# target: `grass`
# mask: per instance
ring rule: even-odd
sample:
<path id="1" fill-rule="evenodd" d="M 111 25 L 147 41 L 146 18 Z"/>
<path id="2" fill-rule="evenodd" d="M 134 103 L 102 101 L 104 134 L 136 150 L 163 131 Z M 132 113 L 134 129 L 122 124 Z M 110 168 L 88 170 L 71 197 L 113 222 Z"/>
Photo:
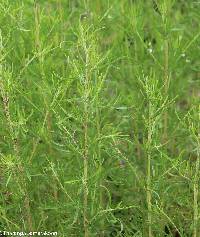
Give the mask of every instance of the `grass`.
<path id="1" fill-rule="evenodd" d="M 47 231 L 58 232 L 58 236 L 88 237 L 92 236 L 109 237 L 119 236 L 130 237 L 162 237 L 167 236 L 196 237 L 200 236 L 199 209 L 199 185 L 200 179 L 199 168 L 200 164 L 199 151 L 200 82 L 199 45 L 200 41 L 199 22 L 200 2 L 175 0 L 149 1 L 126 0 L 122 1 L 107 0 L 81 1 L 66 1 L 62 0 L 36 1 L 29 0 L 19 1 L 2 0 L 0 4 L 0 94 L 1 98 L 0 111 L 0 123 L 1 189 L 0 202 L 1 208 L 0 231 Z"/>

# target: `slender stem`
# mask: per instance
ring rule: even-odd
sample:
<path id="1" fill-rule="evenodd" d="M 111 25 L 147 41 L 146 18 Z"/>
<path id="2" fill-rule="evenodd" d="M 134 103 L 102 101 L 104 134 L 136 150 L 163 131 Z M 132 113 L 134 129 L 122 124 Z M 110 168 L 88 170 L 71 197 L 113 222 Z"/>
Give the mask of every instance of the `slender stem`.
<path id="1" fill-rule="evenodd" d="M 87 185 L 88 177 L 88 129 L 89 113 L 88 109 L 89 97 L 88 99 L 89 93 L 89 54 L 87 44 L 85 37 L 84 35 L 84 42 L 85 60 L 86 65 L 85 66 L 85 74 L 84 93 L 84 125 L 83 123 L 84 131 L 84 155 L 83 159 L 84 163 L 83 179 L 84 197 L 83 203 L 84 207 L 83 206 L 84 230 L 84 236 L 87 237 L 89 236 L 88 223 L 88 183 Z"/>
<path id="2" fill-rule="evenodd" d="M 47 122 L 48 138 L 49 142 L 53 141 L 52 140 L 51 129 L 52 131 L 52 120 L 51 116 L 50 111 L 49 112 L 47 107 Z M 54 176 L 53 181 L 53 195 L 55 200 L 57 201 L 58 199 L 58 189 L 57 185 L 58 186 L 56 178 Z M 49 152 L 49 155 L 52 156 L 53 156 L 53 151 L 51 143 L 50 143 L 48 148 Z"/>
<path id="3" fill-rule="evenodd" d="M 62 0 L 57 0 L 58 10 L 59 18 L 60 26 L 59 31 L 57 35 L 57 43 L 59 44 L 65 41 L 65 26 L 64 28 L 65 23 L 63 15 L 63 11 Z M 65 71 L 65 64 L 63 60 L 62 67 L 62 73 L 64 77 Z"/>
<path id="4" fill-rule="evenodd" d="M 193 200 L 194 203 L 193 204 L 194 211 L 193 216 L 194 231 L 193 229 L 193 237 L 195 237 L 199 236 L 198 227 L 198 218 L 199 214 L 198 207 L 198 203 L 199 187 L 198 188 L 199 182 L 199 177 L 200 159 L 200 134 L 198 134 L 197 137 L 197 158 L 195 166 L 194 187 Z M 199 120 L 200 118 L 200 112 L 199 114 Z"/>
<path id="5" fill-rule="evenodd" d="M 148 213 L 147 217 L 148 223 L 148 237 L 152 237 L 153 236 L 152 233 L 152 201 L 151 184 L 151 153 L 150 149 L 152 141 L 152 131 L 151 122 L 152 106 L 150 101 L 149 104 L 149 114 L 148 131 L 147 152 L 147 203 Z"/>
<path id="6" fill-rule="evenodd" d="M 40 39 L 40 8 L 38 3 L 35 3 L 34 11 L 35 21 L 35 48 L 37 52 L 39 61 L 40 71 L 43 78 L 44 78 L 44 73 L 43 62 L 44 60 L 42 52 L 42 47 Z"/>
<path id="7" fill-rule="evenodd" d="M 164 44 L 164 96 L 167 96 L 168 92 L 169 84 L 169 50 L 168 39 L 165 39 Z M 166 142 L 168 135 L 167 136 L 168 124 L 168 113 L 166 110 L 164 113 L 164 126 L 163 137 L 163 141 Z"/>
<path id="8" fill-rule="evenodd" d="M 152 155 L 148 154 L 147 161 L 147 199 L 148 215 L 148 236 L 151 237 L 152 237 L 152 226 L 151 228 L 152 222 L 152 216 L 151 214 L 152 210 L 152 206 L 151 199 L 152 201 L 151 188 L 151 156 Z"/>
<path id="9" fill-rule="evenodd" d="M 98 145 L 97 151 L 98 159 L 100 162 L 100 168 L 101 172 L 102 172 L 104 168 L 102 163 L 101 156 L 101 151 L 99 142 L 101 134 L 100 133 L 100 118 L 98 104 L 98 99 L 97 97 L 96 106 L 96 126 L 97 130 L 98 142 L 97 147 Z M 104 185 L 103 179 L 101 179 L 99 183 L 99 188 L 100 198 L 99 202 L 100 200 L 100 207 L 103 211 L 104 210 L 105 204 L 105 199 L 104 190 L 102 190 L 102 186 Z M 104 218 L 102 216 L 101 225 L 101 231 L 100 236 L 103 237 L 105 236 L 104 226 L 105 224 Z"/>
<path id="10" fill-rule="evenodd" d="M 85 103 L 85 107 L 84 124 L 84 158 L 84 176 L 83 180 L 84 194 L 84 229 L 85 235 L 83 236 L 87 237 L 89 236 L 88 231 L 88 216 L 87 212 L 88 206 L 88 187 L 87 183 L 88 177 L 88 117 L 87 106 Z"/>
<path id="11" fill-rule="evenodd" d="M 198 156 L 196 163 L 195 171 L 194 186 L 194 191 L 193 196 L 194 202 L 193 207 L 194 205 L 194 214 L 193 218 L 194 226 L 193 237 L 197 237 L 197 231 L 198 215 L 198 196 L 199 192 L 198 185 L 199 177 L 198 177 L 200 161 L 199 157 Z"/>

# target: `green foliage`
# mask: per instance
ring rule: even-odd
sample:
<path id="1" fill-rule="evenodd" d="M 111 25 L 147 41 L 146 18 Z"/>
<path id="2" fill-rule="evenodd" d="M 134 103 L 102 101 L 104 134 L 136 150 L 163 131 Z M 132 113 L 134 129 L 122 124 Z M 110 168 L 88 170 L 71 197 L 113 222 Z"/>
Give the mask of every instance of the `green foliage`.
<path id="1" fill-rule="evenodd" d="M 200 236 L 199 210 L 199 175 L 200 159 L 199 155 L 200 143 L 199 131 L 200 117 L 200 85 L 199 80 L 200 72 L 199 55 L 200 35 L 199 28 L 200 14 L 200 5 L 198 1 L 158 0 L 146 1 L 132 0 L 116 1 L 112 0 L 76 1 L 53 0 L 45 1 L 18 0 L 14 1 L 2 0 L 0 4 L 0 153 L 1 160 L 0 169 L 1 192 L 0 199 L 0 230 L 13 231 L 57 231 L 59 236 L 87 237 L 92 236 L 110 237 L 123 236 L 157 236 Z"/>

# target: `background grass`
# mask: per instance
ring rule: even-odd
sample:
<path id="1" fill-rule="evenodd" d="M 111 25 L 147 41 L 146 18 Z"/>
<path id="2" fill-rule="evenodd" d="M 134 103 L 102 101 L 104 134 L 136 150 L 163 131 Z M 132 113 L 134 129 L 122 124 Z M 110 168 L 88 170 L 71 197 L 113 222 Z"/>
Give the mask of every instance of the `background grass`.
<path id="1" fill-rule="evenodd" d="M 0 90 L 1 97 L 0 116 L 1 194 L 0 198 L 1 210 L 0 229 L 8 231 L 57 231 L 59 236 L 109 236 L 156 236 L 200 236 L 198 204 L 199 198 L 199 117 L 200 87 L 199 40 L 200 5 L 199 1 L 166 0 L 158 1 L 116 0 L 72 1 L 56 0 L 40 1 L 26 0 L 20 1 L 1 0 L 0 7 Z"/>

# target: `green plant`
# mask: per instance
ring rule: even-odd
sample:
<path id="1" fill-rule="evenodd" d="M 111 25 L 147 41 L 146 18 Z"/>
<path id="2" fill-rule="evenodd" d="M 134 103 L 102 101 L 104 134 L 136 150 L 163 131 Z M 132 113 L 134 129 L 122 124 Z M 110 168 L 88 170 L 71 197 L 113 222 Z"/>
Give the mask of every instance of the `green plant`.
<path id="1" fill-rule="evenodd" d="M 150 237 L 177 236 L 199 236 L 199 100 L 199 78 L 200 72 L 198 51 L 199 47 L 199 3 L 190 1 L 164 0 L 150 1 L 132 0 L 116 1 L 112 0 L 76 1 L 53 0 L 49 1 L 15 0 L 2 0 L 0 4 L 0 153 L 1 160 L 0 173 L 1 188 L 0 203 L 1 212 L 0 231 L 57 231 L 59 236 L 99 236 L 103 237 L 122 236 L 146 236 Z"/>

